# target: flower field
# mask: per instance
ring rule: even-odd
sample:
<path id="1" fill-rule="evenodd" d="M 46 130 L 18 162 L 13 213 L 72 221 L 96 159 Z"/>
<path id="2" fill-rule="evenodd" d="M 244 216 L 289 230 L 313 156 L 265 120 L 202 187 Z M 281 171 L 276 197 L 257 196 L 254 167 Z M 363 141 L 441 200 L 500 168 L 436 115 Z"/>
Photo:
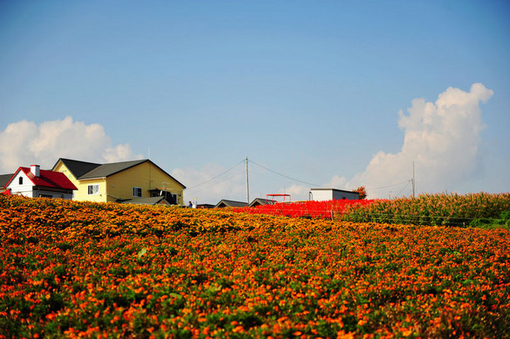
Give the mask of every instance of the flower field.
<path id="1" fill-rule="evenodd" d="M 510 325 L 510 231 L 503 229 L 486 230 L 475 228 L 404 226 L 234 213 L 230 211 L 88 203 L 0 196 L 0 229 L 2 258 L 0 264 L 0 338 L 37 337 L 237 338 L 256 337 L 264 338 L 409 337 L 480 337 L 508 338 Z"/>
<path id="2" fill-rule="evenodd" d="M 289 203 L 278 202 L 274 204 L 260 205 L 253 207 L 242 207 L 233 209 L 234 212 L 256 214 L 275 215 L 293 217 L 322 218 L 320 219 L 333 219 L 338 216 L 341 215 L 348 209 L 356 208 L 360 206 L 368 206 L 376 200 L 346 200 L 312 201 L 304 201 Z"/>

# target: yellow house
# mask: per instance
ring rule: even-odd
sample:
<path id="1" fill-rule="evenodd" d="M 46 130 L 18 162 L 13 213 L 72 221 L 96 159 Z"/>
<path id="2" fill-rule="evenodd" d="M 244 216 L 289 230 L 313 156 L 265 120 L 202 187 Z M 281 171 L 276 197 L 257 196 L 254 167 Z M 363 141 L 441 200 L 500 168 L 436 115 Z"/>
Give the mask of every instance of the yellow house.
<path id="1" fill-rule="evenodd" d="M 118 202 L 146 204 L 155 204 L 159 203 L 183 205 L 183 191 L 186 187 L 158 166 L 148 159 L 102 164 L 60 158 L 51 170 L 64 173 L 78 189 L 74 194 L 73 200 L 103 202 Z"/>

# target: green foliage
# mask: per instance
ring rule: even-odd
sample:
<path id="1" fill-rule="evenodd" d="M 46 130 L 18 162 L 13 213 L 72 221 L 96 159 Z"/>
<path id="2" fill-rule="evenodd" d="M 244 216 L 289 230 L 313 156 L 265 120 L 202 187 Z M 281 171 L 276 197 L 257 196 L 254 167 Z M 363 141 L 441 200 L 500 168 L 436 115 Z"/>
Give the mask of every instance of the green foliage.
<path id="1" fill-rule="evenodd" d="M 377 200 L 369 205 L 359 205 L 348 206 L 342 216 L 342 220 L 357 222 L 371 222 L 395 224 L 408 224 L 434 226 L 479 227 L 487 227 L 496 225 L 504 228 L 510 226 L 510 193 L 494 194 L 479 193 L 466 195 L 450 194 L 429 194 L 421 195 L 417 198 L 405 198 Z"/>

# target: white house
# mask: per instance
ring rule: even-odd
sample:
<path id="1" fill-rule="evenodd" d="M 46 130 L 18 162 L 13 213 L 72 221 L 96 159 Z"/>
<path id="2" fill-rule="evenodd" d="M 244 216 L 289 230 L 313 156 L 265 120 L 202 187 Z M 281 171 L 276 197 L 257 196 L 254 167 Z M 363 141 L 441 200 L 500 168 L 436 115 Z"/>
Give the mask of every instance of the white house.
<path id="1" fill-rule="evenodd" d="M 19 167 L 17 171 L 13 174 L 4 187 L 6 191 L 13 195 L 22 195 L 28 197 L 43 197 L 52 198 L 73 199 L 73 190 L 77 190 L 76 186 L 62 173 L 48 170 L 41 170 L 39 165 L 31 165 L 31 167 Z"/>
<path id="2" fill-rule="evenodd" d="M 359 193 L 350 191 L 336 189 L 330 188 L 312 188 L 310 191 L 310 200 L 320 201 L 337 200 L 347 199 L 348 200 L 359 200 Z"/>

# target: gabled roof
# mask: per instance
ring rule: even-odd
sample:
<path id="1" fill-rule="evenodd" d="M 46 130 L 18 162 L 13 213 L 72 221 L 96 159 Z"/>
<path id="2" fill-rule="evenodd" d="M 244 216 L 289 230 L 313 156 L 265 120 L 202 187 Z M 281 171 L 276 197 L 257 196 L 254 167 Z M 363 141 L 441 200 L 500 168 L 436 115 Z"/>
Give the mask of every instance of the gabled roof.
<path id="1" fill-rule="evenodd" d="M 77 179 L 83 175 L 87 173 L 100 166 L 101 166 L 101 164 L 82 161 L 74 160 L 70 159 L 60 158 L 57 162 L 53 167 L 52 169 L 53 171 L 60 160 L 73 175 Z"/>
<path id="2" fill-rule="evenodd" d="M 28 167 L 19 167 L 17 171 L 13 174 L 9 180 L 5 185 L 7 187 L 17 175 L 21 170 L 30 180 L 35 185 L 33 186 L 65 189 L 72 190 L 77 190 L 76 186 L 62 173 L 49 170 L 40 170 L 40 173 L 38 177 L 35 176 Z"/>
<path id="3" fill-rule="evenodd" d="M 272 205 L 276 202 L 275 201 L 271 200 L 269 200 L 266 198 L 256 198 L 248 205 L 251 207 L 261 205 Z"/>
<path id="4" fill-rule="evenodd" d="M 54 169 L 60 160 L 72 173 L 78 180 L 105 178 L 128 169 L 143 163 L 148 162 L 160 170 L 184 188 L 187 188 L 181 183 L 150 160 L 146 159 L 119 162 L 102 164 L 93 163 L 75 160 L 60 158 L 53 167 Z"/>
<path id="5" fill-rule="evenodd" d="M 11 174 L 6 174 L 0 175 L 0 188 L 1 188 L 5 187 L 10 180 L 14 173 L 9 173 Z"/>
<path id="6" fill-rule="evenodd" d="M 145 160 L 140 160 L 120 162 L 103 164 L 96 167 L 90 171 L 84 174 L 79 177 L 80 180 L 89 179 L 102 178 L 107 177 L 128 169 L 135 166 L 150 160 L 144 159 Z"/>
<path id="7" fill-rule="evenodd" d="M 244 202 L 231 200 L 223 199 L 215 206 L 215 208 L 232 207 L 243 207 L 248 206 L 248 203 Z"/>

